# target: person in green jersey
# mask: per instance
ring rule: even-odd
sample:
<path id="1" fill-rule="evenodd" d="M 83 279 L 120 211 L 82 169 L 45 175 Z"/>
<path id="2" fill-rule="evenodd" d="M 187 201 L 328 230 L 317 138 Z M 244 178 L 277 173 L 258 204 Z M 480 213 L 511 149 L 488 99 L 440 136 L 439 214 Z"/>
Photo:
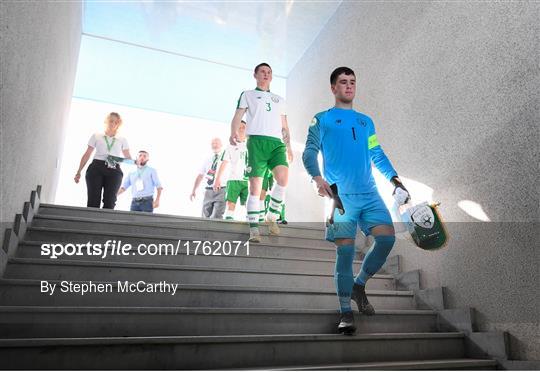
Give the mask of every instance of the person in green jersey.
<path id="1" fill-rule="evenodd" d="M 235 145 L 229 145 L 225 152 L 224 158 L 217 173 L 214 185 L 215 189 L 221 187 L 222 181 L 227 171 L 229 171 L 225 198 L 227 205 L 225 216 L 225 220 L 233 220 L 236 206 L 239 198 L 241 205 L 245 205 L 248 197 L 248 179 L 245 174 L 245 170 L 247 162 L 246 127 L 246 122 L 242 120 L 239 130 L 239 142 Z"/>

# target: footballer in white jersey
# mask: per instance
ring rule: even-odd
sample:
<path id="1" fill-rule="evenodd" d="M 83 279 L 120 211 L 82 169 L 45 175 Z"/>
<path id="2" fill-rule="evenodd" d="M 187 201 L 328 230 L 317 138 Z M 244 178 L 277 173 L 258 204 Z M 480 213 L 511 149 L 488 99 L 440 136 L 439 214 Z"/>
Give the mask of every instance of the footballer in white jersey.
<path id="1" fill-rule="evenodd" d="M 284 99 L 270 91 L 270 84 L 272 80 L 272 69 L 267 63 L 261 63 L 255 67 L 253 75 L 257 83 L 256 89 L 242 92 L 238 101 L 236 111 L 231 124 L 231 131 L 230 142 L 233 146 L 239 142 L 239 129 L 242 118 L 246 114 L 247 124 L 246 132 L 247 136 L 248 161 L 246 172 L 249 178 L 249 194 L 247 206 L 250 229 L 250 242 L 260 242 L 258 223 L 260 207 L 259 197 L 261 192 L 263 177 L 268 169 L 273 173 L 276 184 L 273 188 L 269 208 L 266 219 L 269 223 L 269 232 L 274 235 L 280 234 L 276 221 L 279 216 L 288 180 L 288 161 L 292 161 L 292 152 L 290 144 L 290 135 L 286 115 L 286 108 Z"/>
<path id="2" fill-rule="evenodd" d="M 245 173 L 247 162 L 247 153 L 246 136 L 245 134 L 246 124 L 243 120 L 239 130 L 240 134 L 239 139 L 242 140 L 235 145 L 229 145 L 225 152 L 224 158 L 221 164 L 216 177 L 218 184 L 221 184 L 225 174 L 228 170 L 227 192 L 225 197 L 227 204 L 227 209 L 225 215 L 225 220 L 233 220 L 237 202 L 240 198 L 240 204 L 245 206 L 248 196 L 248 179 Z"/>

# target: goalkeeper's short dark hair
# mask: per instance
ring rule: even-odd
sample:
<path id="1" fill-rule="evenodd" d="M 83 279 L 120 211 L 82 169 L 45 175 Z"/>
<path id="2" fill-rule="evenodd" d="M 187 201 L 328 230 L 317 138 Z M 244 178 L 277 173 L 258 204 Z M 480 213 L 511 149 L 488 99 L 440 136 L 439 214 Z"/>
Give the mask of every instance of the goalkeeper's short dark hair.
<path id="1" fill-rule="evenodd" d="M 339 67 L 334 70 L 330 76 L 330 81 L 331 85 L 335 85 L 337 81 L 338 76 L 342 74 L 355 76 L 355 74 L 353 70 L 351 68 L 342 66 L 344 67 Z"/>

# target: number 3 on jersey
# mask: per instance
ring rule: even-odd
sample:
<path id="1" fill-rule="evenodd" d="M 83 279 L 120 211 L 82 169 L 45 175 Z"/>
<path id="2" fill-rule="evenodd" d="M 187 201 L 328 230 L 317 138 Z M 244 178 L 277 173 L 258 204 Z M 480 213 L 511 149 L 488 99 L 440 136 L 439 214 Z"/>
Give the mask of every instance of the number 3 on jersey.
<path id="1" fill-rule="evenodd" d="M 271 111 L 271 104 L 267 102 L 266 105 L 267 106 L 266 109 L 267 112 Z"/>

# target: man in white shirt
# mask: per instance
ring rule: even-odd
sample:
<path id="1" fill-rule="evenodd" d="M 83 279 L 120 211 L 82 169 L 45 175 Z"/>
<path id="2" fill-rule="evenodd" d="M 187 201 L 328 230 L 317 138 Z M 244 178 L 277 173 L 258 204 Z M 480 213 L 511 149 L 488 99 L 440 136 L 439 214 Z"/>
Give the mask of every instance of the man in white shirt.
<path id="1" fill-rule="evenodd" d="M 222 219 L 225 209 L 225 197 L 226 187 L 219 187 L 214 190 L 215 177 L 220 165 L 224 158 L 224 151 L 222 151 L 222 141 L 218 138 L 213 138 L 211 142 L 212 154 L 211 156 L 207 158 L 201 167 L 198 176 L 196 177 L 190 198 L 193 202 L 196 196 L 196 192 L 203 180 L 204 180 L 205 192 L 202 211 L 202 217 L 207 218 L 211 218 Z"/>

